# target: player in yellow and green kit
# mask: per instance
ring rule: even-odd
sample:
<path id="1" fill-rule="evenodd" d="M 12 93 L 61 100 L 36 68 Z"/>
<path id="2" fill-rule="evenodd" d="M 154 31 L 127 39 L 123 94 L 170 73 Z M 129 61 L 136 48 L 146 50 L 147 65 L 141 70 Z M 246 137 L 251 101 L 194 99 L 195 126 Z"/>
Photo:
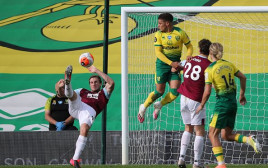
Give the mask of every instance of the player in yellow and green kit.
<path id="1" fill-rule="evenodd" d="M 166 87 L 166 82 L 169 82 L 170 90 L 166 95 L 161 101 L 154 104 L 155 109 L 154 112 L 154 119 L 157 119 L 160 110 L 162 106 L 175 100 L 178 95 L 177 89 L 180 85 L 180 77 L 178 73 L 179 70 L 183 69 L 183 67 L 179 65 L 180 61 L 183 44 L 187 47 L 187 56 L 191 56 L 193 52 L 193 47 L 187 34 L 181 29 L 173 26 L 173 16 L 169 13 L 161 13 L 158 18 L 158 25 L 159 31 L 156 32 L 154 41 L 155 51 L 157 57 L 156 64 L 156 72 L 155 76 L 156 90 L 150 93 L 144 103 L 140 105 L 138 116 L 139 121 L 142 123 L 144 119 L 145 112 L 147 107 L 151 105 L 155 100 L 163 95 Z"/>
<path id="2" fill-rule="evenodd" d="M 213 116 L 210 122 L 209 133 L 209 138 L 212 144 L 212 150 L 218 162 L 218 166 L 215 168 L 226 168 L 223 156 L 223 149 L 219 137 L 220 132 L 222 138 L 227 141 L 235 141 L 239 143 L 246 143 L 252 146 L 256 153 L 260 152 L 260 145 L 253 135 L 248 137 L 237 133 L 233 133 L 235 122 L 237 110 L 236 90 L 236 86 L 234 76 L 238 77 L 240 81 L 240 92 L 239 101 L 242 106 L 246 104 L 245 92 L 246 86 L 246 79 L 245 75 L 241 72 L 231 63 L 227 61 L 222 59 L 223 53 L 223 46 L 219 43 L 212 43 L 210 47 L 210 57 L 212 62 L 205 71 L 205 80 L 206 84 L 201 103 L 197 109 L 196 113 L 202 110 L 209 97 L 211 93 L 212 84 L 213 84 L 216 92 L 216 102 Z"/>

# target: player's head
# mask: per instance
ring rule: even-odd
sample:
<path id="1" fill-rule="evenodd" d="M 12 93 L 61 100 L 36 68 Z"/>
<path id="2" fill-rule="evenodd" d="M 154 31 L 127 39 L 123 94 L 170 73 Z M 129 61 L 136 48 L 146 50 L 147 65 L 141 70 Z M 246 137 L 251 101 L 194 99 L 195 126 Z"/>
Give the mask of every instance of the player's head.
<path id="1" fill-rule="evenodd" d="M 163 32 L 164 32 L 168 31 L 172 26 L 173 28 L 173 16 L 169 13 L 163 13 L 159 15 L 158 20 L 158 29 Z"/>
<path id="2" fill-rule="evenodd" d="M 203 39 L 199 41 L 198 45 L 200 50 L 199 49 L 200 53 L 201 54 L 208 56 L 209 54 L 209 49 L 211 44 L 212 44 L 210 40 L 206 39 Z"/>
<path id="3" fill-rule="evenodd" d="M 223 54 L 223 46 L 219 43 L 213 43 L 210 45 L 209 52 L 210 50 L 209 54 L 211 57 L 211 58 L 213 57 L 217 59 L 218 60 L 222 58 Z"/>
<path id="4" fill-rule="evenodd" d="M 58 96 L 61 97 L 65 97 L 64 91 L 65 87 L 65 83 L 64 79 L 60 79 L 55 85 L 55 89 Z"/>
<path id="5" fill-rule="evenodd" d="M 101 76 L 95 75 L 91 76 L 89 79 L 89 84 L 92 92 L 93 91 L 94 92 L 99 91 L 102 85 L 102 81 L 100 77 Z"/>

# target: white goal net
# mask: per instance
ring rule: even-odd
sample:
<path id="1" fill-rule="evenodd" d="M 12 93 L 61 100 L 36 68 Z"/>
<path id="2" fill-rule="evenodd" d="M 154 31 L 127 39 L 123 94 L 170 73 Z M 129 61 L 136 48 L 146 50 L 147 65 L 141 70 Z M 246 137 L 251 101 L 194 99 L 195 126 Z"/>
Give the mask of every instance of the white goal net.
<path id="1" fill-rule="evenodd" d="M 140 104 L 144 102 L 150 92 L 155 90 L 154 76 L 156 55 L 154 49 L 154 34 L 157 30 L 158 16 L 160 13 L 169 12 L 174 16 L 174 21 L 175 27 L 179 27 L 187 33 L 193 45 L 194 51 L 194 55 L 198 55 L 198 41 L 206 37 L 213 42 L 220 42 L 224 47 L 224 54 L 223 59 L 227 60 L 235 64 L 241 72 L 247 76 L 247 83 L 246 96 L 248 103 L 244 106 L 238 105 L 238 109 L 235 127 L 234 131 L 240 132 L 245 135 L 255 134 L 262 145 L 263 154 L 255 154 L 253 149 L 247 145 L 230 142 L 222 141 L 226 163 L 241 164 L 268 164 L 267 146 L 268 126 L 268 12 L 268 8 L 260 7 L 236 7 L 225 7 L 213 9 L 213 7 L 207 7 L 191 8 L 187 11 L 187 7 L 177 9 L 171 8 L 160 8 L 150 12 L 150 8 L 146 9 L 126 9 L 125 15 L 122 15 L 122 57 L 122 131 L 123 143 L 122 164 L 172 164 L 176 163 L 179 157 L 180 147 L 180 139 L 184 129 L 184 125 L 181 118 L 180 109 L 180 96 L 173 102 L 163 107 L 157 121 L 153 119 L 153 106 L 148 107 L 145 116 L 145 120 L 142 124 L 138 121 L 137 116 Z M 202 158 L 203 163 L 215 163 L 216 159 L 212 152 L 211 144 L 206 134 L 205 146 Z M 213 111 L 215 100 L 215 94 L 213 91 L 206 105 L 207 109 L 206 132 Z M 193 148 L 194 137 L 193 135 L 187 151 L 186 164 L 192 164 L 194 155 Z M 186 48 L 184 47 L 182 55 L 182 61 L 186 56 Z M 238 91 L 240 90 L 239 85 L 239 81 L 236 81 Z M 168 83 L 165 94 L 169 89 Z M 123 26 L 128 26 L 127 29 Z"/>

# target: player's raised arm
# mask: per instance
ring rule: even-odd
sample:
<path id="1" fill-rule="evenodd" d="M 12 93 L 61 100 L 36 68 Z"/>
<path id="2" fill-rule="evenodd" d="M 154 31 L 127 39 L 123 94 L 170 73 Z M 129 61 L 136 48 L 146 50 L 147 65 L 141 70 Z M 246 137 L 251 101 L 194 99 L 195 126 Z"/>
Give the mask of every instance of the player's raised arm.
<path id="1" fill-rule="evenodd" d="M 191 43 L 189 41 L 189 43 L 185 45 L 187 49 L 187 58 L 190 57 L 192 57 L 193 51 L 193 47 Z"/>
<path id="2" fill-rule="evenodd" d="M 187 62 L 189 62 L 191 60 L 193 52 L 193 47 L 189 38 L 187 34 L 185 33 L 187 32 L 182 32 L 183 34 L 182 33 L 183 42 L 187 49 L 187 53 L 186 58 Z"/>
<path id="3" fill-rule="evenodd" d="M 105 87 L 108 93 L 111 94 L 114 88 L 115 83 L 114 83 L 113 79 L 109 77 L 109 76 L 98 69 L 93 65 L 89 67 L 86 68 L 91 72 L 94 73 L 96 73 L 103 78 L 106 83 Z"/>
<path id="4" fill-rule="evenodd" d="M 158 58 L 165 63 L 169 65 L 171 65 L 172 61 L 170 60 L 164 55 L 162 51 L 162 47 L 160 46 L 155 46 L 155 53 L 157 58 Z"/>

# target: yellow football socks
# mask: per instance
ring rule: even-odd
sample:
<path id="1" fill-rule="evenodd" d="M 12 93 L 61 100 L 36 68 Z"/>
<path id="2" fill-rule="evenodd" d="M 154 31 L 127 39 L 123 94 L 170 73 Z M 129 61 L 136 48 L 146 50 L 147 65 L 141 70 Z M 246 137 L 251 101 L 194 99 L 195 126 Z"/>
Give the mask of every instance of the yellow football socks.
<path id="1" fill-rule="evenodd" d="M 147 98 L 144 103 L 144 107 L 146 107 L 146 108 L 151 105 L 154 101 L 155 100 L 154 97 L 155 97 L 154 94 L 155 96 L 154 92 L 155 91 L 151 92 Z"/>
<path id="2" fill-rule="evenodd" d="M 178 97 L 174 95 L 170 92 L 168 92 L 164 98 L 164 99 L 161 100 L 161 102 L 162 106 L 163 106 L 171 102 L 177 98 Z"/>
<path id="3" fill-rule="evenodd" d="M 171 89 L 171 92 L 168 92 L 164 98 L 164 99 L 161 100 L 161 102 L 162 106 L 167 104 L 171 102 L 177 98 L 178 94 L 179 93 L 175 90 L 177 89 Z M 160 93 L 156 91 L 152 91 L 154 92 L 151 92 L 147 98 L 144 103 L 144 107 L 146 108 L 151 105 L 154 101 L 163 95 L 163 93 Z"/>
<path id="4" fill-rule="evenodd" d="M 223 149 L 220 145 L 219 147 L 213 147 L 212 150 L 218 162 L 218 165 L 224 164 Z"/>
<path id="5" fill-rule="evenodd" d="M 236 142 L 241 143 L 246 143 L 247 141 L 247 137 L 243 135 L 239 134 L 236 134 L 235 139 Z"/>

